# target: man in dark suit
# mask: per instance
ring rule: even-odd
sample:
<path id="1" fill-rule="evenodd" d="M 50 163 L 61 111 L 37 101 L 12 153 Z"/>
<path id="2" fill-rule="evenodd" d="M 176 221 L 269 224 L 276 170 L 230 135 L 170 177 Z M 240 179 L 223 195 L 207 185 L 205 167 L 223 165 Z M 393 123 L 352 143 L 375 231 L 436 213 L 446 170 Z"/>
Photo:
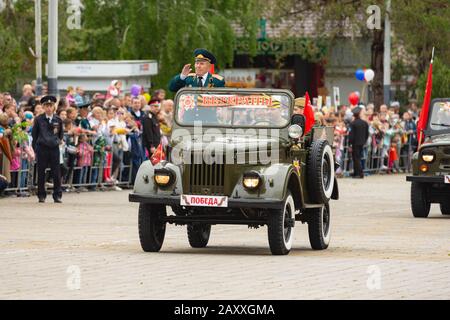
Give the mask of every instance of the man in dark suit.
<path id="1" fill-rule="evenodd" d="M 142 143 L 144 147 L 148 152 L 149 157 L 150 159 L 152 155 L 161 142 L 161 135 L 159 122 L 157 118 L 159 112 L 160 104 L 154 104 L 150 106 L 150 111 L 146 117 L 144 117 L 143 124 Z"/>
<path id="2" fill-rule="evenodd" d="M 55 109 L 55 104 L 57 100 L 54 96 L 44 96 L 40 102 L 44 109 L 45 113 L 35 118 L 35 120 L 32 131 L 33 143 L 33 148 L 36 154 L 38 171 L 38 194 L 39 202 L 41 203 L 45 202 L 46 197 L 45 182 L 45 170 L 50 167 L 52 174 L 54 187 L 53 192 L 53 198 L 56 203 L 61 203 L 62 193 L 61 185 L 60 162 L 60 151 L 59 146 L 63 138 L 63 121 L 54 113 Z"/>
<path id="3" fill-rule="evenodd" d="M 363 148 L 367 141 L 369 136 L 369 128 L 368 123 L 360 118 L 360 114 L 362 110 L 360 107 L 356 107 L 353 111 L 354 121 L 350 123 L 349 142 L 352 149 L 352 155 L 354 170 L 353 178 L 364 178 L 364 174 L 362 170 L 361 159 Z"/>

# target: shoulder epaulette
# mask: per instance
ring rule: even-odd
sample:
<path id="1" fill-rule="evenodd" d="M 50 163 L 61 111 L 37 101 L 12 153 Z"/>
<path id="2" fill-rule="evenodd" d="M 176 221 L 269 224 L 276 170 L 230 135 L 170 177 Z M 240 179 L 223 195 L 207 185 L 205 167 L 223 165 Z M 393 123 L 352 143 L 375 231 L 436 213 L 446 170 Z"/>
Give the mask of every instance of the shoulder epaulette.
<path id="1" fill-rule="evenodd" d="M 217 74 L 212 74 L 212 77 L 217 79 L 221 81 L 224 80 L 224 77 Z"/>

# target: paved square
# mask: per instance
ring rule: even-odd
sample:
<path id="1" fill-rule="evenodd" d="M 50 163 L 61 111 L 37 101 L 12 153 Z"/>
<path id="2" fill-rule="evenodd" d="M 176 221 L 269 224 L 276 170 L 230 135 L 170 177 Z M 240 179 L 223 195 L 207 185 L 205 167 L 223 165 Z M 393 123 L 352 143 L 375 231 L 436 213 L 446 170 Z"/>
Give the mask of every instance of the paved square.
<path id="1" fill-rule="evenodd" d="M 332 238 L 329 250 L 318 252 L 310 250 L 306 225 L 296 224 L 294 248 L 288 256 L 272 256 L 268 247 L 267 227 L 252 231 L 244 226 L 213 226 L 209 247 L 202 249 L 189 248 L 185 227 L 168 226 L 162 252 L 153 254 L 145 253 L 140 248 L 137 230 L 137 204 L 128 203 L 128 192 L 64 194 L 64 204 L 56 205 L 51 202 L 39 205 L 36 198 L 0 198 L 0 299 L 427 299 L 450 299 L 450 216 L 442 216 L 438 206 L 433 205 L 429 219 L 413 219 L 409 205 L 409 186 L 404 175 L 372 176 L 364 180 L 339 179 L 341 200 L 332 202 Z"/>

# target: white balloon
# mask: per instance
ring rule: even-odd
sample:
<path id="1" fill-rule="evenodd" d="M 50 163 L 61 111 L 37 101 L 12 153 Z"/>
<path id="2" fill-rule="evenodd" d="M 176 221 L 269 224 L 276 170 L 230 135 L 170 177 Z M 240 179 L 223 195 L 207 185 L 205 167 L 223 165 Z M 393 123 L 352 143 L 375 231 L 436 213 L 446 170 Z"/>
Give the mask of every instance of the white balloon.
<path id="1" fill-rule="evenodd" d="M 356 95 L 360 98 L 361 98 L 360 92 L 359 91 L 355 91 Z"/>
<path id="2" fill-rule="evenodd" d="M 368 82 L 372 81 L 374 79 L 375 75 L 374 71 L 371 69 L 367 69 L 365 72 L 365 80 Z"/>

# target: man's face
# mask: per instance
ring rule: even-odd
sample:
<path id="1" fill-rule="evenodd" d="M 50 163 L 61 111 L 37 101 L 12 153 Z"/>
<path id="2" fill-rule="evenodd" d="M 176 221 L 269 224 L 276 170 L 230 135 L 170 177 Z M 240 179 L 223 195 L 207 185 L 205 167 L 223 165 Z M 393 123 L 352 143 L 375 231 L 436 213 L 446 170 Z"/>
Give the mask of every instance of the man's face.
<path id="1" fill-rule="evenodd" d="M 54 111 L 54 104 L 52 103 L 45 103 L 43 106 L 45 114 L 48 116 L 52 116 Z"/>
<path id="2" fill-rule="evenodd" d="M 380 113 L 387 113 L 388 111 L 388 109 L 386 105 L 381 105 L 380 108 Z"/>
<path id="3" fill-rule="evenodd" d="M 210 68 L 211 64 L 209 62 L 200 60 L 195 62 L 195 71 L 197 76 L 202 76 L 208 72 Z"/>
<path id="4" fill-rule="evenodd" d="M 5 94 L 4 97 L 4 103 L 5 105 L 11 102 L 12 102 L 12 96 L 8 94 Z"/>
<path id="5" fill-rule="evenodd" d="M 126 106 L 128 106 L 132 105 L 132 100 L 131 96 L 125 96 L 125 101 L 124 101 Z"/>
<path id="6" fill-rule="evenodd" d="M 140 99 L 133 99 L 132 105 L 132 109 L 135 111 L 139 111 L 141 108 L 142 107 Z"/>
<path id="7" fill-rule="evenodd" d="M 157 104 L 153 104 L 155 105 L 151 105 L 150 108 L 150 112 L 156 115 L 160 110 L 160 106 Z"/>
<path id="8" fill-rule="evenodd" d="M 304 109 L 304 108 L 298 106 L 294 106 L 294 114 L 296 114 L 303 115 Z"/>

